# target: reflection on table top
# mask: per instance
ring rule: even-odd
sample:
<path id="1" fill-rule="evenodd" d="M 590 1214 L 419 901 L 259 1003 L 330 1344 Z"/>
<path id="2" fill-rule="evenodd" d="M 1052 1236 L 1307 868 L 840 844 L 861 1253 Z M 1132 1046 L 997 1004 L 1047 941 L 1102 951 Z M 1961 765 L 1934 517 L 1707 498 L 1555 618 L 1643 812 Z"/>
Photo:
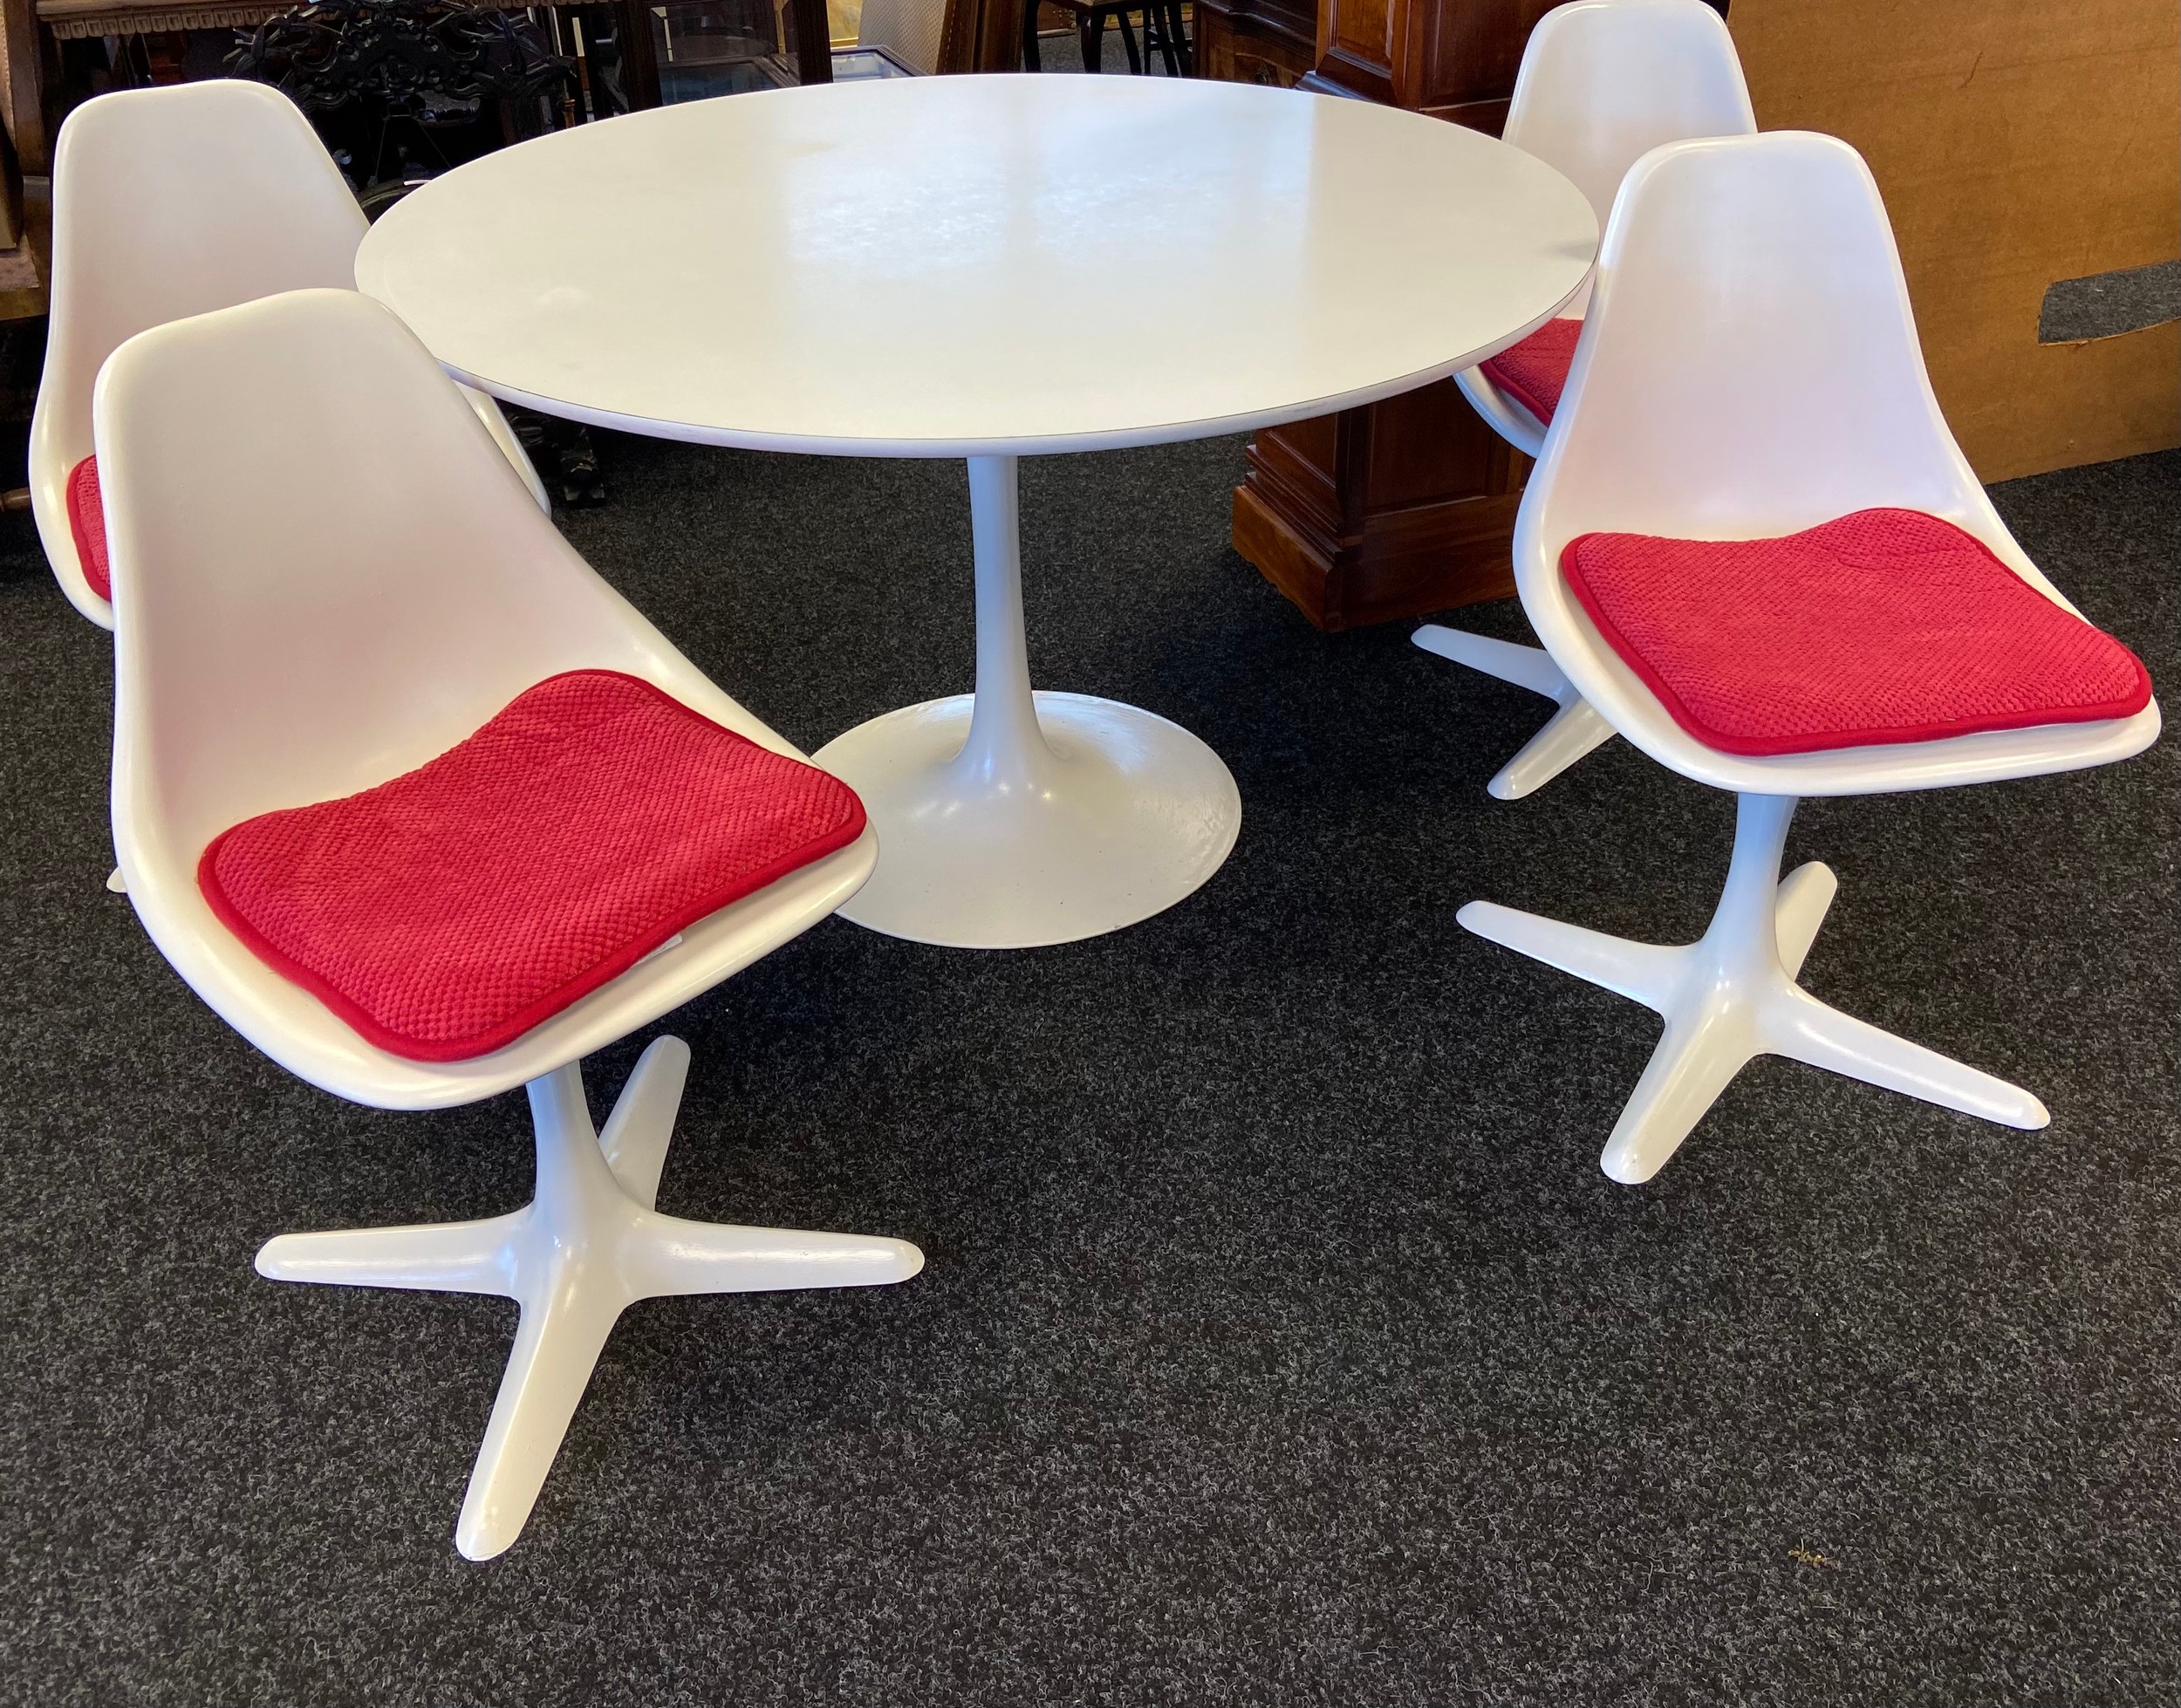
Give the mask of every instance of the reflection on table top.
<path id="1" fill-rule="evenodd" d="M 1478 133 L 1386 107 L 1282 91 L 1193 80 L 981 76 L 790 89 L 673 106 L 553 134 L 466 166 L 411 195 L 373 229 L 357 263 L 359 285 L 396 309 L 448 366 L 490 391 L 592 420 L 714 442 L 860 454 L 964 454 L 1159 442 L 1318 413 L 1435 379 L 1499 347 L 1550 315 L 1586 276 L 1598 234 L 1582 195 L 1543 164 Z"/>

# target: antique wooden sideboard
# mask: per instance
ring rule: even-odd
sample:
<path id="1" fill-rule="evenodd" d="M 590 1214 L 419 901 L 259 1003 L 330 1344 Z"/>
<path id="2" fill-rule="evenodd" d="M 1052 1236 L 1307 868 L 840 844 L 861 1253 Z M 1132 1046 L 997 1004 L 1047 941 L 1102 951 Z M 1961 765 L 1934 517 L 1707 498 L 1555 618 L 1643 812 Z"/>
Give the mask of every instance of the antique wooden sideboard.
<path id="1" fill-rule="evenodd" d="M 1259 433 L 1248 448 L 1247 476 L 1234 494 L 1234 547 L 1323 629 L 1337 630 L 1507 595 L 1514 591 L 1508 547 L 1528 461 L 1490 432 L 1448 380 L 1374 405 Z M 1497 134 L 1531 27 L 1555 0 L 1325 0 L 1306 18 L 1293 0 L 1196 0 L 1199 64 L 1207 74 L 1279 83 L 1404 106 Z"/>

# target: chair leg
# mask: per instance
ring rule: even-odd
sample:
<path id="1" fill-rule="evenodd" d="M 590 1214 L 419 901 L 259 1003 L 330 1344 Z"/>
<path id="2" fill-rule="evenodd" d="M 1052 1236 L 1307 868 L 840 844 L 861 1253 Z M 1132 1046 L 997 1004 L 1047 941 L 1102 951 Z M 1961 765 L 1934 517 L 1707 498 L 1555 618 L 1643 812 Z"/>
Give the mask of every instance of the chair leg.
<path id="1" fill-rule="evenodd" d="M 1436 625 L 1425 625 L 1411 637 L 1418 646 L 1553 700 L 1559 709 L 1551 721 L 1487 783 L 1487 793 L 1501 800 L 1521 799 L 1614 735 L 1613 728 L 1587 703 L 1542 649 L 1521 646 Z"/>
<path id="2" fill-rule="evenodd" d="M 1181 75 L 1194 76 L 1194 50 L 1182 11 L 1180 0 L 1171 0 L 1168 10 L 1173 37 L 1181 62 Z"/>
<path id="3" fill-rule="evenodd" d="M 529 1236 L 531 1211 L 526 1210 L 468 1222 L 343 1230 L 277 1236 L 260 1248 L 256 1259 L 256 1272 L 269 1279 L 304 1282 L 516 1296 L 509 1254 Z"/>
<path id="4" fill-rule="evenodd" d="M 1723 894 L 1703 939 L 1674 948 L 1637 944 L 1487 903 L 1470 903 L 1458 916 L 1465 928 L 1650 1006 L 1665 1018 L 1664 1035 L 1609 1138 L 1600 1163 L 1609 1177 L 1628 1185 L 1647 1181 L 1667 1162 L 1741 1067 L 1758 1054 L 1781 1055 L 2004 1124 L 2031 1130 L 2048 1124 L 2045 1107 L 2028 1092 L 1842 1014 L 1802 990 L 1795 981 L 1837 890 L 1836 876 L 1822 863 L 1808 863 L 1780 881 L 1779 863 L 1795 803 L 1791 797 L 1746 795 L 1740 797 L 1734 852 Z"/>
<path id="5" fill-rule="evenodd" d="M 1457 921 L 1472 933 L 1637 1001 L 1662 1015 L 1670 1011 L 1683 970 L 1685 949 L 1631 942 L 1587 928 L 1482 901 L 1467 904 L 1458 912 Z"/>
<path id="6" fill-rule="evenodd" d="M 1836 1010 L 1792 987 L 1785 1000 L 1776 1002 L 1765 1015 L 1766 1046 L 1771 1052 L 2018 1130 L 2038 1130 L 2049 1124 L 2050 1115 L 2040 1099 L 2020 1088 Z"/>
<path id="7" fill-rule="evenodd" d="M 1583 699 L 1571 693 L 1549 721 L 1487 784 L 1488 795 L 1503 801 L 1512 801 L 1528 796 L 1616 734 L 1614 728 Z"/>
<path id="8" fill-rule="evenodd" d="M 1820 862 L 1808 862 L 1791 873 L 1778 887 L 1776 904 L 1778 953 L 1782 971 L 1789 980 L 1796 979 L 1837 892 L 1837 878 L 1829 867 Z"/>
<path id="9" fill-rule="evenodd" d="M 1162 0 L 1152 0 L 1145 11 L 1145 43 L 1146 56 L 1155 41 L 1167 77 L 1180 77 L 1182 70 L 1176 51 L 1172 9 Z"/>
<path id="10" fill-rule="evenodd" d="M 1022 32 L 1022 69 L 1029 72 L 1042 72 L 1042 54 L 1037 26 L 1040 0 L 1023 0 Z"/>
<path id="11" fill-rule="evenodd" d="M 1116 9 L 1113 15 L 1118 25 L 1131 75 L 1142 75 L 1144 71 L 1144 62 L 1138 49 L 1136 35 L 1125 7 Z"/>
<path id="12" fill-rule="evenodd" d="M 1079 47 L 1084 71 L 1092 73 L 1102 73 L 1102 48 L 1106 15 L 1097 10 L 1084 14 L 1078 24 Z"/>
<path id="13" fill-rule="evenodd" d="M 1760 1052 L 1746 1019 L 1729 997 L 1716 994 L 1685 1008 L 1667 1013 L 1665 1030 L 1610 1135 L 1601 1159 L 1603 1172 L 1621 1184 L 1639 1184 L 1651 1179 L 1673 1154 L 1744 1065 Z"/>
<path id="14" fill-rule="evenodd" d="M 662 1036 L 646 1048 L 600 1133 L 599 1144 L 609 1168 L 625 1195 L 646 1210 L 653 1210 L 665 1158 L 686 1084 L 690 1058 L 689 1047 L 679 1038 Z"/>
<path id="15" fill-rule="evenodd" d="M 870 1236 L 721 1226 L 660 1215 L 651 1207 L 687 1074 L 689 1051 L 679 1039 L 660 1038 L 646 1050 L 600 1136 L 591 1126 L 576 1063 L 530 1083 L 537 1165 L 536 1196 L 523 1211 L 469 1223 L 279 1236 L 259 1251 L 258 1271 L 273 1279 L 493 1294 L 518 1300 L 521 1324 L 457 1525 L 457 1547 L 476 1561 L 503 1553 L 520 1534 L 613 1324 L 631 1302 L 660 1295 L 885 1284 L 907 1279 L 922 1267 L 922 1253 L 906 1241 Z"/>
<path id="16" fill-rule="evenodd" d="M 612 1328 L 631 1298 L 605 1288 L 587 1288 L 574 1275 L 555 1275 L 562 1285 L 535 1288 L 522 1296 L 522 1314 L 510 1355 L 472 1472 L 456 1526 L 456 1546 L 464 1557 L 477 1561 L 496 1557 L 515 1541 L 535 1504 Z"/>

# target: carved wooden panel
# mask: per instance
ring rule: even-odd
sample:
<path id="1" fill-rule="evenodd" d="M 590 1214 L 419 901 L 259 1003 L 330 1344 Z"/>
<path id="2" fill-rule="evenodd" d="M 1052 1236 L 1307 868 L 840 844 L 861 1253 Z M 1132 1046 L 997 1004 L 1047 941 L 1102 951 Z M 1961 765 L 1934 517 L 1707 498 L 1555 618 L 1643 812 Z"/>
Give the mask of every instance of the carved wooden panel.
<path id="1" fill-rule="evenodd" d="M 1291 86 L 1307 75 L 1316 60 L 1316 16 L 1309 0 L 1193 0 L 1196 75 L 1215 79 Z"/>
<path id="2" fill-rule="evenodd" d="M 1411 616 L 1512 592 L 1511 532 L 1528 464 L 1486 427 L 1449 380 L 1381 403 L 1260 433 L 1249 449 L 1248 475 L 1234 496 L 1234 544 L 1320 627 L 1331 630 Z M 1302 87 L 1403 106 L 1497 134 L 1531 27 L 1555 0 L 1320 0 L 1316 62 Z"/>
<path id="3" fill-rule="evenodd" d="M 1505 596 L 1514 591 L 1508 543 L 1528 462 L 1486 427 L 1449 380 L 1374 405 L 1261 432 L 1248 448 L 1248 475 L 1234 494 L 1234 542 L 1237 550 L 1288 595 L 1319 628 L 1333 631 Z"/>
<path id="4" fill-rule="evenodd" d="M 1321 0 L 1317 61 L 1307 86 L 1350 94 L 1453 120 L 1497 134 L 1529 31 L 1555 0 Z"/>

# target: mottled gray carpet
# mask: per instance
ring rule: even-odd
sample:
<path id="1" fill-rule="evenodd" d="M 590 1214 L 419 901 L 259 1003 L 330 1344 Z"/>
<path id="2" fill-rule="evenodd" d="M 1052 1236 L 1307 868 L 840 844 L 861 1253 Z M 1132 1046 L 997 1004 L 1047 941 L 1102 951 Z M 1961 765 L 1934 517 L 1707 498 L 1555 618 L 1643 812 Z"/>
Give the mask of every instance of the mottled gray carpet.
<path id="1" fill-rule="evenodd" d="M 674 1017 L 697 1056 L 661 1205 L 695 1217 L 900 1233 L 931 1261 L 900 1288 L 644 1303 L 617 1330 L 523 1541 L 482 1568 L 453 1553 L 451 1530 L 513 1328 L 501 1301 L 272 1285 L 252 1275 L 253 1248 L 278 1230 L 481 1215 L 521 1203 L 531 1165 L 520 1096 L 436 1116 L 364 1111 L 290 1079 L 212 1017 L 104 890 L 110 643 L 66 608 L 16 516 L 0 564 L 0 1698 L 11 1704 L 734 1705 L 2171 1704 L 2181 1698 L 2181 1099 L 2178 1083 L 2177 744 L 2091 775 L 1804 808 L 1788 855 L 1830 861 L 1843 888 L 1806 978 L 1828 1000 L 2032 1086 L 2056 1118 L 2024 1136 L 1778 1061 L 1749 1069 L 1654 1185 L 1614 1186 L 1596 1156 L 1658 1032 L 1645 1011 L 1461 933 L 1455 908 L 1481 896 L 1664 940 L 1699 931 L 1726 864 L 1732 805 L 1615 743 L 1528 802 L 1492 803 L 1483 782 L 1542 720 L 1543 702 L 1414 650 L 1404 625 L 1322 638 L 1226 546 L 1237 441 L 1025 465 L 1029 627 L 1040 683 L 1129 699 L 1200 732 L 1233 766 L 1247 813 L 1234 856 L 1200 895 L 1146 925 L 1095 942 L 1014 955 L 926 949 L 831 921 Z M 611 506 L 563 520 L 578 546 L 722 684 L 807 747 L 874 713 L 967 686 L 972 653 L 965 481 L 960 466 L 771 458 L 610 440 Z M 2041 476 L 2000 492 L 2020 538 L 2083 607 L 2181 682 L 2181 454 Z M 594 1064 L 602 1109 L 643 1039 Z M 1509 605 L 1456 619 L 1519 635 Z"/>

